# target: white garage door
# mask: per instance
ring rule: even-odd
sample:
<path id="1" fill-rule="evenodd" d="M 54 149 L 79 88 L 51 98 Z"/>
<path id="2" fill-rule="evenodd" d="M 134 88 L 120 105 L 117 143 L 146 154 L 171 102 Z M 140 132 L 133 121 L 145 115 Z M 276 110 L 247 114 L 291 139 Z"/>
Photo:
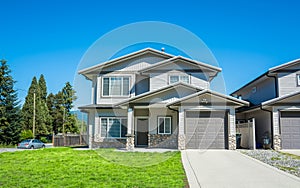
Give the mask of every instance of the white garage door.
<path id="1" fill-rule="evenodd" d="M 282 149 L 300 149 L 300 112 L 291 112 L 283 111 L 285 112 L 281 112 L 281 120 L 280 124 L 281 128 L 281 133 Z"/>
<path id="2" fill-rule="evenodd" d="M 227 122 L 225 114 L 225 111 L 217 112 L 210 112 L 204 111 L 206 112 L 200 111 L 202 112 L 196 111 L 187 111 L 185 115 L 186 119 L 185 128 L 186 126 L 186 149 L 222 149 L 227 148 L 227 134 Z"/>

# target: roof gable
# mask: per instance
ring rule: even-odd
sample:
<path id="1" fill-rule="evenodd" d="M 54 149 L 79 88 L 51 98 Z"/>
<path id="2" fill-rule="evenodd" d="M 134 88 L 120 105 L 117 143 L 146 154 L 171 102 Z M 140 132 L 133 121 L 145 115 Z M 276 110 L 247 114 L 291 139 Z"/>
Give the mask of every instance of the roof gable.
<path id="1" fill-rule="evenodd" d="M 203 72 L 207 74 L 210 78 L 210 80 L 216 76 L 222 69 L 218 67 L 217 67 L 187 58 L 180 56 L 175 56 L 173 57 L 165 60 L 152 65 L 142 69 L 138 72 L 145 74 L 153 72 L 156 72 L 170 70 L 179 70 L 187 72 Z"/>
<path id="2" fill-rule="evenodd" d="M 229 96 L 216 92 L 209 90 L 206 89 L 185 97 L 172 102 L 168 103 L 168 106 L 175 106 L 184 104 L 189 105 L 189 104 L 206 105 L 225 106 L 234 106 L 239 107 L 244 106 L 248 106 L 249 104 L 248 102 Z"/>
<path id="3" fill-rule="evenodd" d="M 281 106 L 287 105 L 291 105 L 295 104 L 300 105 L 299 100 L 300 102 L 300 91 L 299 91 L 297 92 L 296 92 L 289 94 L 273 99 L 266 101 L 262 103 L 262 106 L 272 106 L 275 105 L 273 106 L 283 105 Z"/>
<path id="4" fill-rule="evenodd" d="M 249 82 L 240 88 L 230 94 L 231 95 L 235 95 L 235 94 L 253 84 L 256 84 L 261 82 L 265 80 L 265 79 L 269 79 L 274 75 L 279 72 L 291 72 L 295 71 L 300 70 L 300 59 L 296 59 L 296 60 L 291 61 L 274 67 L 269 69 L 269 70 L 253 80 Z"/>
<path id="5" fill-rule="evenodd" d="M 173 55 L 160 51 L 150 48 L 145 48 L 145 49 L 128 54 L 111 60 L 104 62 L 88 68 L 78 71 L 78 73 L 84 75 L 91 74 L 95 74 L 103 69 L 123 62 L 127 60 L 130 60 L 134 58 L 148 54 L 151 55 L 164 58 L 165 59 L 172 58 L 173 56 Z"/>
<path id="6" fill-rule="evenodd" d="M 138 103 L 148 105 L 148 104 L 159 103 L 163 103 L 167 104 L 169 102 L 178 98 L 181 98 L 204 89 L 200 88 L 182 82 L 178 82 L 173 84 L 172 84 L 154 91 L 150 91 L 140 95 L 134 97 L 115 104 L 115 106 L 122 106 L 127 105 L 131 103 Z"/>

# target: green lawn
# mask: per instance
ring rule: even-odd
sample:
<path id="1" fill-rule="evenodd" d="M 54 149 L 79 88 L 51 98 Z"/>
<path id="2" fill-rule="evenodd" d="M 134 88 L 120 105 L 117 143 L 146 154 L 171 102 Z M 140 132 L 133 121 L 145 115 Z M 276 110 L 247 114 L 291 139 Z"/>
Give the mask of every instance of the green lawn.
<path id="1" fill-rule="evenodd" d="M 0 153 L 0 187 L 186 187 L 186 178 L 181 161 L 180 152 L 152 153 L 124 152 L 118 152 L 111 149 L 89 150 L 80 151 L 69 148 L 48 148 L 50 149 L 33 150 L 29 150 L 18 152 L 12 152 Z"/>

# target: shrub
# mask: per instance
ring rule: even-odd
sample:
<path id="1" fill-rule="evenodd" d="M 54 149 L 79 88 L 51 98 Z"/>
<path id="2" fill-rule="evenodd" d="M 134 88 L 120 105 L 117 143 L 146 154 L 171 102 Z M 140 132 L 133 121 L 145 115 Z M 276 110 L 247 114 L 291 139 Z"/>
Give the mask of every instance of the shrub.
<path id="1" fill-rule="evenodd" d="M 23 130 L 20 135 L 20 139 L 22 140 L 26 139 L 30 139 L 33 138 L 33 134 L 31 130 Z"/>

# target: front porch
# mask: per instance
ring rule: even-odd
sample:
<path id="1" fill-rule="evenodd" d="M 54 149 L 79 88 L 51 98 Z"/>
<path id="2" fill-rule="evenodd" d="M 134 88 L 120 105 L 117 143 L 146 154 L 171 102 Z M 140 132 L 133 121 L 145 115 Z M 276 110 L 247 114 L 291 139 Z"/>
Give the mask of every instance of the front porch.
<path id="1" fill-rule="evenodd" d="M 126 150 L 132 150 L 136 147 L 153 148 L 157 148 L 178 149 L 178 139 L 177 120 L 178 112 L 170 110 L 166 108 L 149 108 L 135 107 L 131 107 L 127 109 L 128 120 L 127 129 L 127 135 Z"/>

